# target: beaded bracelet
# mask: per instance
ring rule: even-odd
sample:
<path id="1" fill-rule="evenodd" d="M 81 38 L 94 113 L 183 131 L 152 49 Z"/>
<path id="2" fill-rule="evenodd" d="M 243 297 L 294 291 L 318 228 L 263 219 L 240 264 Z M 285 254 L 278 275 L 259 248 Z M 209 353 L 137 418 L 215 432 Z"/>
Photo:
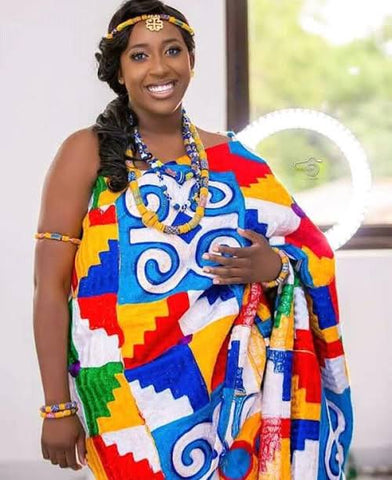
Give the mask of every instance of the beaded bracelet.
<path id="1" fill-rule="evenodd" d="M 51 413 L 43 412 L 41 410 L 40 414 L 42 418 L 55 419 L 64 418 L 66 417 L 75 415 L 77 411 L 77 409 L 66 409 L 68 410 L 64 410 L 56 412 L 49 412 Z"/>
<path id="2" fill-rule="evenodd" d="M 281 250 L 275 247 L 272 247 L 273 250 L 280 255 L 282 262 L 282 267 L 278 277 L 274 280 L 267 282 L 262 282 L 262 286 L 265 288 L 272 288 L 278 286 L 285 281 L 289 273 L 289 257 Z"/>
<path id="3" fill-rule="evenodd" d="M 81 241 L 80 239 L 76 238 L 71 238 L 70 236 L 61 234 L 56 232 L 52 233 L 50 232 L 46 232 L 42 233 L 40 232 L 35 234 L 35 238 L 38 239 L 47 239 L 73 243 L 73 244 L 77 245 L 80 245 Z"/>
<path id="4" fill-rule="evenodd" d="M 40 411 L 44 413 L 55 413 L 61 411 L 72 409 L 77 409 L 78 407 L 77 402 L 75 401 L 69 401 L 71 402 L 66 402 L 58 404 L 49 405 L 45 405 L 40 408 Z"/>
<path id="5" fill-rule="evenodd" d="M 69 401 L 71 402 L 66 402 L 58 404 L 49 405 L 45 405 L 40 408 L 40 414 L 42 418 L 61 418 L 69 416 L 75 415 L 78 409 L 77 401 Z"/>

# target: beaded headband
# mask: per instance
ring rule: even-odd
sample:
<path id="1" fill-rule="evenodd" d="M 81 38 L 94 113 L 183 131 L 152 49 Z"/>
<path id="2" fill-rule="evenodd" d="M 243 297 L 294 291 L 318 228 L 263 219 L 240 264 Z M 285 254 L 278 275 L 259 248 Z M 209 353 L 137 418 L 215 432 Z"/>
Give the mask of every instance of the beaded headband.
<path id="1" fill-rule="evenodd" d="M 164 26 L 163 21 L 164 20 L 169 22 L 184 29 L 194 37 L 194 30 L 186 23 L 180 20 L 175 17 L 165 14 L 146 14 L 140 16 L 134 17 L 130 19 L 119 24 L 119 25 L 104 37 L 107 39 L 113 39 L 114 36 L 125 28 L 132 25 L 142 21 L 145 21 L 147 29 L 153 32 L 156 32 L 162 30 Z"/>

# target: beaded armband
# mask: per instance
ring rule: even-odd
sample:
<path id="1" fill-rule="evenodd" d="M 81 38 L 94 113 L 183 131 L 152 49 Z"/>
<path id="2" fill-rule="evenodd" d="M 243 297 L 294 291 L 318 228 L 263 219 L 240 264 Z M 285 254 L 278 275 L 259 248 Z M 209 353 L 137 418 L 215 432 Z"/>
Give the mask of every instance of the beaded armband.
<path id="1" fill-rule="evenodd" d="M 81 243 L 81 239 L 73 238 L 67 235 L 63 235 L 59 233 L 55 232 L 54 233 L 48 232 L 40 233 L 40 232 L 35 234 L 35 238 L 38 239 L 45 239 L 54 240 L 73 243 L 73 244 L 78 245 Z"/>
<path id="2" fill-rule="evenodd" d="M 274 280 L 269 282 L 262 282 L 262 286 L 265 288 L 272 288 L 278 286 L 285 281 L 289 273 L 289 257 L 281 250 L 275 247 L 272 247 L 273 250 L 280 255 L 282 262 L 282 267 L 278 277 Z"/>
<path id="3" fill-rule="evenodd" d="M 69 416 L 75 415 L 78 409 L 77 403 L 75 401 L 63 403 L 50 405 L 45 405 L 40 408 L 40 414 L 42 418 L 50 418 L 54 419 L 63 418 Z"/>

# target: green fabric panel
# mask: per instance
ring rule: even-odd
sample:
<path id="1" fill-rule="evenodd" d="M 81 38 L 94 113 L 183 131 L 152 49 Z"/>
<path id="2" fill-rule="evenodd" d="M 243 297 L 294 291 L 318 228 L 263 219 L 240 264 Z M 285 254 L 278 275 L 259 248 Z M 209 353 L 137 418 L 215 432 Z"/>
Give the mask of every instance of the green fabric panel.
<path id="1" fill-rule="evenodd" d="M 101 367 L 87 368 L 82 368 L 79 374 L 76 378 L 76 386 L 85 411 L 86 420 L 90 436 L 98 435 L 98 429 L 97 418 L 102 417 L 109 417 L 110 413 L 107 407 L 107 403 L 114 400 L 113 390 L 120 386 L 119 382 L 115 379 L 115 374 L 123 372 L 123 364 L 119 362 L 111 362 Z"/>
<path id="2" fill-rule="evenodd" d="M 72 340 L 72 325 L 73 321 L 72 316 L 72 299 L 70 299 L 68 303 L 69 317 L 68 343 L 68 366 L 74 363 L 79 360 L 79 358 L 78 353 Z"/>
<path id="3" fill-rule="evenodd" d="M 274 325 L 277 329 L 280 325 L 282 315 L 287 316 L 290 314 L 291 307 L 292 307 L 294 291 L 294 285 L 287 284 L 283 286 L 283 289 L 278 302 L 277 312 L 276 316 L 274 320 Z"/>
<path id="4" fill-rule="evenodd" d="M 98 206 L 99 198 L 100 194 L 108 189 L 105 180 L 103 176 L 98 176 L 95 183 L 92 194 L 93 194 L 93 201 L 92 208 L 97 208 Z"/>

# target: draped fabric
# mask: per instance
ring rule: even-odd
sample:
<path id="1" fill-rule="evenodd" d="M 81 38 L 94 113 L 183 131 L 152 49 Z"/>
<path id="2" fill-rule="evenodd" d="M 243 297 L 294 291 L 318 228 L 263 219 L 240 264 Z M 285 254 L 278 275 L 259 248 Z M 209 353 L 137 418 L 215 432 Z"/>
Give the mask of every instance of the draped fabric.
<path id="1" fill-rule="evenodd" d="M 205 215 L 197 228 L 178 237 L 144 227 L 129 188 L 116 194 L 109 191 L 106 178 L 98 176 L 83 224 L 83 238 L 75 258 L 70 302 L 69 369 L 73 397 L 81 406 L 78 413 L 87 433 L 88 462 L 97 480 L 151 479 L 338 480 L 342 478 L 352 431 L 352 415 L 349 385 L 339 323 L 334 254 L 323 234 L 306 215 L 272 172 L 266 161 L 237 140 L 206 148 L 210 169 L 210 192 Z M 212 283 L 213 276 L 203 271 L 204 266 L 214 264 L 201 256 L 217 243 L 237 247 L 246 246 L 250 243 L 236 231 L 238 227 L 255 231 L 286 252 L 290 259 L 290 272 L 286 281 L 271 296 L 258 283 L 246 285 L 217 285 Z M 188 213 L 170 209 L 154 172 L 136 171 L 144 203 L 165 223 L 176 225 L 189 221 Z M 183 204 L 195 188 L 194 179 L 179 185 L 167 175 L 168 190 L 176 203 Z M 170 168 L 190 171 L 190 162 L 186 156 L 170 163 Z"/>

